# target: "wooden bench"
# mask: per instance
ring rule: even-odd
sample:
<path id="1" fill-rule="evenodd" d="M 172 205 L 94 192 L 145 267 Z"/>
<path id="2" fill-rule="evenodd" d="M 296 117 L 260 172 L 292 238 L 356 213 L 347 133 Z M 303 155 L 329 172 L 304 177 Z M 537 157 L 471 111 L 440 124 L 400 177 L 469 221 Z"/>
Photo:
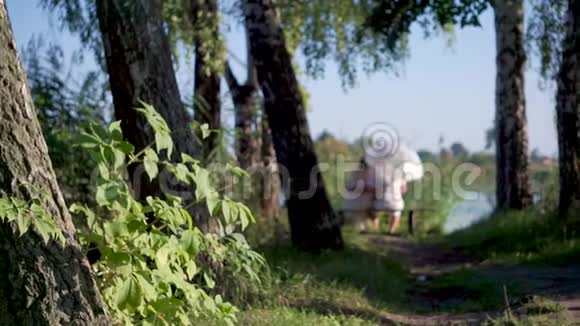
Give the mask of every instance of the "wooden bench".
<path id="1" fill-rule="evenodd" d="M 408 212 L 408 230 L 411 235 L 413 235 L 415 230 L 415 221 L 418 216 L 418 213 L 425 212 L 435 212 L 435 210 L 430 208 L 411 208 L 403 210 L 402 215 L 406 212 Z M 345 217 L 344 213 L 365 213 L 370 211 L 372 212 L 389 214 L 395 211 L 390 210 L 380 210 L 376 209 L 366 210 L 349 210 L 341 209 L 336 211 L 339 216 L 341 225 L 344 225 Z"/>

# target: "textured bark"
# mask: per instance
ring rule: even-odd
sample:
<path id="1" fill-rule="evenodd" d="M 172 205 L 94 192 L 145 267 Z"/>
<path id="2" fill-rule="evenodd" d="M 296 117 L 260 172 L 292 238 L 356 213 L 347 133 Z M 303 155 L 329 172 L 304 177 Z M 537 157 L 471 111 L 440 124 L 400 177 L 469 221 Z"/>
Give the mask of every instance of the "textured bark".
<path id="1" fill-rule="evenodd" d="M 45 245 L 39 236 L 30 230 L 20 238 L 11 226 L 0 222 L 0 325 L 110 325 L 110 320 L 92 277 L 90 268 L 81 248 L 75 238 L 75 229 L 59 188 L 49 158 L 47 149 L 17 53 L 4 3 L 0 0 L 0 190 L 3 196 L 13 196 L 28 200 L 35 198 L 44 198 L 43 205 L 66 237 L 64 248 L 52 241 Z"/>
<path id="2" fill-rule="evenodd" d="M 260 150 L 253 127 L 256 116 L 256 101 L 258 93 L 258 85 L 255 67 L 250 54 L 248 52 L 248 75 L 245 83 L 240 85 L 227 62 L 225 69 L 225 78 L 231 93 L 235 109 L 236 145 L 236 154 L 240 167 L 253 173 L 257 172 L 258 191 L 262 218 L 271 219 L 277 214 L 279 207 L 280 181 L 278 176 L 277 163 L 270 130 L 265 113 L 261 120 L 261 146 Z"/>
<path id="3" fill-rule="evenodd" d="M 277 175 L 278 170 L 274 146 L 272 138 L 272 134 L 267 121 L 267 117 L 263 116 L 261 122 L 261 152 L 262 166 L 265 171 L 262 175 L 263 177 L 261 181 L 261 216 L 267 219 L 273 219 L 277 214 L 279 210 L 280 192 L 280 179 Z"/>
<path id="4" fill-rule="evenodd" d="M 101 30 L 114 105 L 116 119 L 120 120 L 125 137 L 135 146 L 137 152 L 154 142 L 154 133 L 142 115 L 133 108 L 141 106 L 139 100 L 152 104 L 165 120 L 172 132 L 172 137 L 175 147 L 174 158 L 178 158 L 182 152 L 196 158 L 199 153 L 195 145 L 195 139 L 191 126 L 192 119 L 186 112 L 181 100 L 173 66 L 168 38 L 163 28 L 161 0 L 99 0 L 97 4 L 97 13 Z M 166 172 L 158 179 L 150 183 L 142 166 L 130 166 L 129 170 L 132 180 L 132 186 L 137 198 L 142 199 L 148 196 L 160 196 L 161 190 L 179 195 L 185 200 L 185 204 L 201 229 L 208 230 L 208 213 L 199 205 L 189 205 L 193 199 L 193 189 L 175 182 Z"/>
<path id="5" fill-rule="evenodd" d="M 252 129 L 255 117 L 257 93 L 258 91 L 257 85 L 249 80 L 243 84 L 239 84 L 228 63 L 226 63 L 225 72 L 225 78 L 231 94 L 235 109 L 235 117 L 236 139 L 235 147 L 236 151 L 236 156 L 240 166 L 244 169 L 248 169 L 255 166 L 258 162 L 258 144 Z"/>
<path id="6" fill-rule="evenodd" d="M 557 104 L 556 108 L 557 116 L 557 124 L 559 148 L 560 189 L 559 202 L 560 215 L 564 217 L 580 218 L 580 60 L 580 1 L 574 0 L 568 0 L 567 31 L 563 46 L 562 65 L 559 72 L 558 79 Z"/>
<path id="7" fill-rule="evenodd" d="M 532 204 L 532 200 L 528 168 L 528 134 L 524 86 L 524 72 L 526 59 L 523 41 L 524 13 L 523 0 L 497 0 L 495 4 L 495 21 L 497 54 L 496 63 L 497 67 L 496 84 L 496 147 L 497 181 L 496 185 L 497 205 L 499 209 L 509 208 L 514 209 L 521 209 Z"/>
<path id="8" fill-rule="evenodd" d="M 220 130 L 221 126 L 220 73 L 211 68 L 211 60 L 215 61 L 219 53 L 216 53 L 216 47 L 208 46 L 208 40 L 202 39 L 205 34 L 199 30 L 194 33 L 195 53 L 195 90 L 194 119 L 201 124 L 207 124 L 211 130 Z M 206 29 L 212 37 L 212 41 L 216 41 L 220 37 L 217 0 L 192 0 L 192 25 L 198 28 Z M 210 136 L 202 141 L 203 157 L 206 161 L 210 160 L 213 155 L 220 144 L 220 135 L 216 133 L 211 133 Z"/>
<path id="9" fill-rule="evenodd" d="M 280 168 L 287 170 L 290 184 L 287 203 L 292 241 L 295 246 L 307 250 L 317 250 L 327 248 L 338 249 L 344 247 L 336 215 L 329 202 L 318 166 L 318 163 L 306 118 L 304 104 L 297 79 L 293 70 L 291 59 L 281 27 L 276 15 L 275 7 L 271 0 L 245 0 L 243 4 L 246 28 L 248 32 L 250 49 L 257 71 L 258 78 L 265 100 L 265 107 Z"/>

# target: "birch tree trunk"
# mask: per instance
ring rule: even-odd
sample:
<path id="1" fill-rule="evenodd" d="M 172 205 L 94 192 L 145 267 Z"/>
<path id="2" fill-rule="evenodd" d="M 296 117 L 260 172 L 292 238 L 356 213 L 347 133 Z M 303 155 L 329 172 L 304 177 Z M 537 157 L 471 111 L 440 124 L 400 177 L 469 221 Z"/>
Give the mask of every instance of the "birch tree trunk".
<path id="1" fill-rule="evenodd" d="M 344 247 L 337 217 L 329 202 L 323 182 L 305 114 L 304 103 L 292 65 L 290 55 L 286 47 L 286 41 L 276 14 L 276 10 L 271 0 L 245 0 L 243 4 L 246 28 L 248 32 L 250 49 L 257 71 L 258 78 L 265 101 L 265 107 L 283 182 L 289 182 L 289 191 L 286 195 L 291 234 L 293 244 L 299 248 L 314 251 L 327 248 L 338 249 Z"/>
<path id="2" fill-rule="evenodd" d="M 557 106 L 556 107 L 559 150 L 560 189 L 559 200 L 559 207 L 561 218 L 571 217 L 580 218 L 580 61 L 580 0 L 568 0 L 567 33 L 564 41 L 561 67 L 558 76 Z"/>
<path id="3" fill-rule="evenodd" d="M 524 15 L 523 0 L 496 0 L 495 5 L 495 20 L 497 55 L 496 60 L 497 71 L 496 80 L 496 153 L 497 178 L 496 186 L 497 204 L 498 208 L 522 209 L 532 204 L 528 165 L 528 134 L 524 85 L 524 73 L 526 57 L 523 41 Z"/>
<path id="4" fill-rule="evenodd" d="M 44 198 L 42 206 L 52 217 L 67 239 L 64 248 L 52 241 L 45 245 L 39 235 L 30 230 L 20 238 L 13 227 L 0 222 L 0 325 L 109 325 L 111 322 L 91 274 L 90 267 L 80 246 L 75 238 L 75 229 L 59 188 L 48 154 L 48 150 L 41 131 L 22 67 L 18 57 L 4 1 L 0 1 L 0 195 L 25 199 Z"/>

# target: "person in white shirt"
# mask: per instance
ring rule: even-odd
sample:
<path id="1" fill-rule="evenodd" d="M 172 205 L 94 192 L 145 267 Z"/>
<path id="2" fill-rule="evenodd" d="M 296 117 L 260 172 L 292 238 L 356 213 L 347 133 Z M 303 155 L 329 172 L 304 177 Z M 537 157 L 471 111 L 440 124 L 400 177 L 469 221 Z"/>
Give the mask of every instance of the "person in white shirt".
<path id="1" fill-rule="evenodd" d="M 375 172 L 378 176 L 375 183 L 375 187 L 377 190 L 375 193 L 376 196 L 373 203 L 373 208 L 378 211 L 385 211 L 390 215 L 389 230 L 389 234 L 395 234 L 398 228 L 405 205 L 403 196 L 407 191 L 407 182 L 398 169 L 390 169 L 388 165 L 384 166 L 376 167 Z"/>
<path id="2" fill-rule="evenodd" d="M 377 212 L 382 211 L 388 212 L 390 216 L 390 220 L 389 233 L 394 234 L 399 226 L 402 212 L 404 208 L 403 194 L 406 192 L 407 188 L 405 179 L 398 175 L 397 169 L 392 169 L 388 165 L 380 166 L 367 164 L 364 158 L 360 162 L 358 170 L 353 171 L 349 177 L 346 184 L 347 192 L 345 196 L 344 208 L 359 224 L 360 231 L 364 233 L 367 229 L 367 224 L 377 232 L 380 228 L 380 221 Z"/>
<path id="3" fill-rule="evenodd" d="M 344 205 L 344 209 L 347 213 L 349 217 L 357 223 L 361 232 L 365 232 L 367 229 L 367 223 L 374 225 L 378 225 L 378 219 L 373 209 L 373 204 L 375 191 L 374 184 L 374 174 L 371 168 L 366 163 L 364 159 L 361 159 L 359 163 L 359 168 L 351 173 L 348 178 L 346 184 L 346 189 Z"/>

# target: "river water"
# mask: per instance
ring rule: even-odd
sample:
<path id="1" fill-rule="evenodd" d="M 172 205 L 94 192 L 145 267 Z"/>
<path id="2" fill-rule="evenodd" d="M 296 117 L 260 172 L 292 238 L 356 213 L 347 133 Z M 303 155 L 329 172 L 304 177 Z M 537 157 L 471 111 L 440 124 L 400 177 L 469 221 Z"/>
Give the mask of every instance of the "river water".
<path id="1" fill-rule="evenodd" d="M 490 196 L 483 193 L 478 193 L 474 198 L 466 199 L 454 206 L 450 212 L 448 217 L 444 226 L 444 233 L 450 233 L 465 228 L 488 216 L 493 211 L 493 204 Z"/>

